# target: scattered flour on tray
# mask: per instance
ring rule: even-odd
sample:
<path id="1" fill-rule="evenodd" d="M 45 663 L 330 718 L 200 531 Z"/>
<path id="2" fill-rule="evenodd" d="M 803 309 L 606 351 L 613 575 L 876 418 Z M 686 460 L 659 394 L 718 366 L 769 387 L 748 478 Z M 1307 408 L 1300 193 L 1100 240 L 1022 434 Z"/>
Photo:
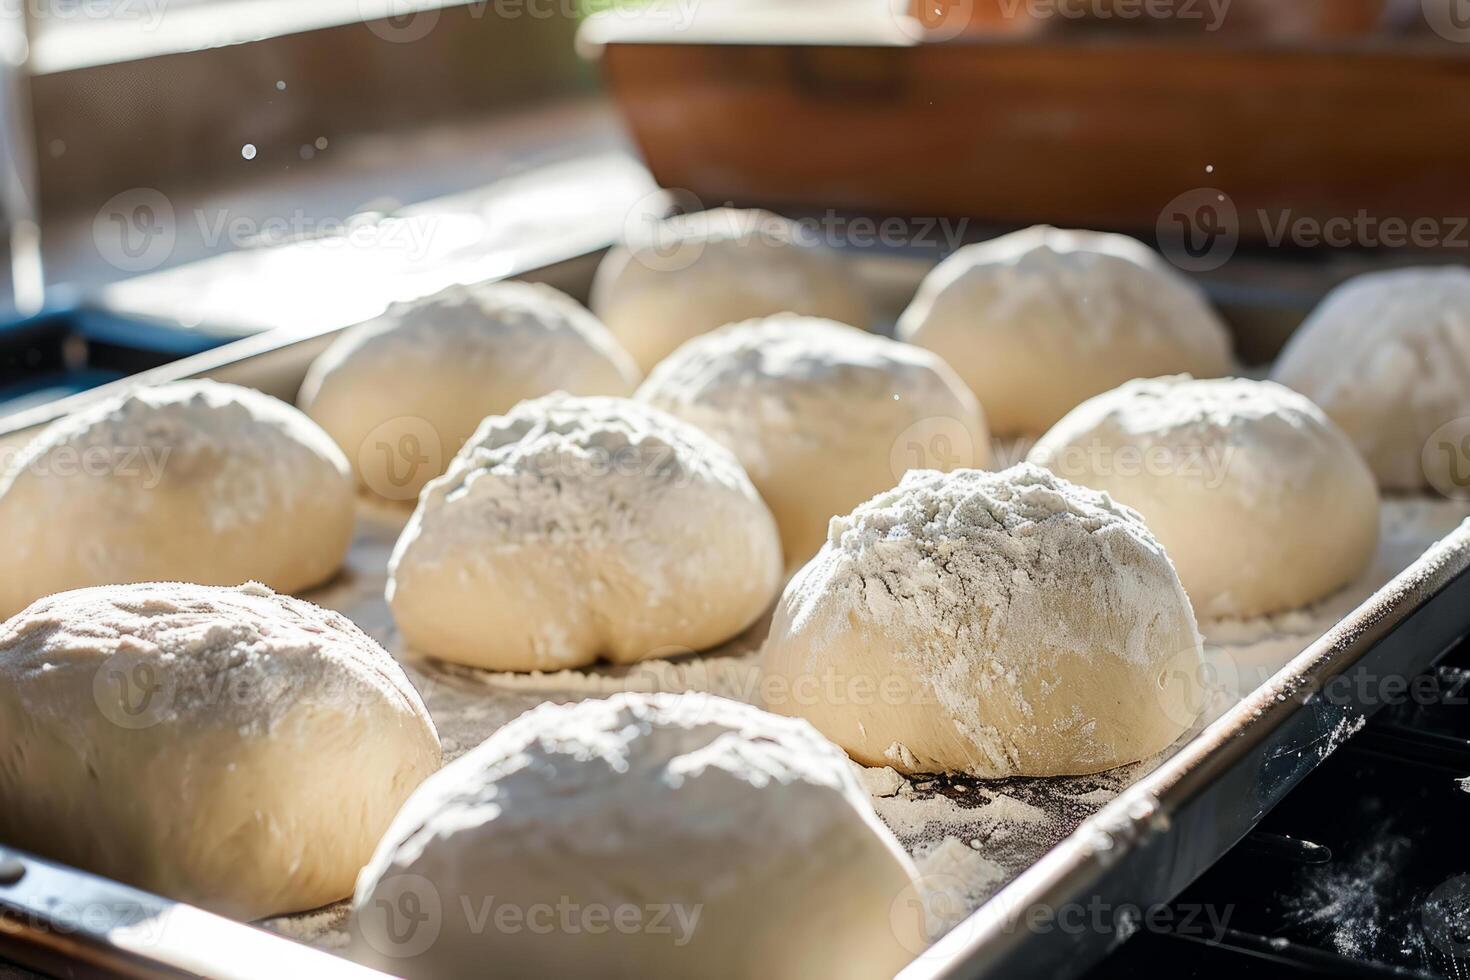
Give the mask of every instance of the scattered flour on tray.
<path id="1" fill-rule="evenodd" d="M 1470 504 L 1393 496 L 1384 501 L 1380 550 L 1368 572 L 1341 592 L 1308 609 L 1252 621 L 1222 620 L 1201 622 L 1207 652 L 1218 669 L 1221 691 L 1191 732 L 1155 758 L 1092 776 L 981 781 L 969 776 L 907 779 L 890 768 L 855 768 L 879 816 L 915 858 L 931 894 L 941 896 L 928 904 L 950 922 L 962 919 L 1205 726 L 1238 697 L 1281 668 L 1352 609 L 1470 515 Z M 756 703 L 761 685 L 757 659 L 765 622 L 713 653 L 616 669 L 609 668 L 516 675 L 447 668 L 403 651 L 382 597 L 387 557 L 407 514 L 365 504 L 346 573 L 335 583 L 305 597 L 347 614 L 403 661 L 440 729 L 447 761 L 473 747 L 505 723 L 544 700 L 570 701 L 628 690 L 707 690 Z M 345 945 L 346 902 L 322 910 L 268 921 L 267 929 L 332 951 Z"/>

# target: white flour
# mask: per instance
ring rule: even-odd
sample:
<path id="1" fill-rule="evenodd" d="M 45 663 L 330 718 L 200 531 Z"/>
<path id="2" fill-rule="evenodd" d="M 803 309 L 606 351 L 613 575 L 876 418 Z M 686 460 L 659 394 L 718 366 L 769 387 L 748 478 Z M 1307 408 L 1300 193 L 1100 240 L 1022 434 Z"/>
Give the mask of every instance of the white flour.
<path id="1" fill-rule="evenodd" d="M 856 768 L 878 814 L 913 855 L 930 890 L 941 897 L 929 903 L 932 910 L 950 909 L 950 921 L 961 920 L 1211 721 L 1240 695 L 1275 672 L 1470 514 L 1470 503 L 1414 498 L 1389 498 L 1384 502 L 1381 547 L 1369 571 L 1342 592 L 1309 609 L 1256 621 L 1221 621 L 1201 623 L 1208 653 L 1242 669 L 1222 677 L 1222 694 L 1187 735 L 1157 758 L 1092 776 L 981 781 L 968 777 L 907 779 L 891 769 Z M 628 690 L 687 690 L 710 682 L 715 692 L 749 701 L 760 688 L 756 654 L 767 624 L 760 622 L 739 639 L 707 655 L 628 667 L 513 675 L 451 669 L 425 662 L 402 650 L 382 597 L 386 560 L 405 515 L 364 506 L 345 577 L 308 598 L 345 612 L 403 661 L 439 726 L 447 760 L 457 757 L 514 717 L 545 700 L 570 701 Z M 330 950 L 346 945 L 344 902 L 329 909 L 265 923 L 272 931 Z"/>
<path id="2" fill-rule="evenodd" d="M 27 470 L 52 478 L 48 484 L 54 494 L 110 494 L 122 516 L 127 498 L 143 497 L 138 491 L 189 480 L 208 480 L 209 489 L 194 496 L 209 503 L 208 527 L 217 534 L 257 524 L 276 514 L 290 513 L 297 498 L 316 484 L 303 475 L 322 465 L 343 465 L 340 449 L 291 407 L 252 389 L 206 381 L 185 381 L 128 391 L 52 423 L 14 458 L 0 483 L 2 489 Z M 76 474 L 96 479 L 56 479 Z"/>
<path id="3" fill-rule="evenodd" d="M 784 314 L 730 325 L 693 340 L 655 367 L 638 391 L 637 397 L 699 426 L 736 451 L 755 483 L 778 478 L 781 458 L 769 459 L 766 451 L 771 444 L 809 446 L 814 453 L 833 446 L 868 447 L 891 442 L 908 423 L 889 429 L 896 418 L 962 417 L 966 408 L 958 394 L 958 379 L 929 351 L 827 320 Z"/>
<path id="4" fill-rule="evenodd" d="M 310 405 L 333 373 L 358 360 L 398 372 L 400 377 L 432 376 L 447 362 L 483 372 L 487 385 L 497 377 L 515 378 L 524 391 L 550 391 L 562 387 L 581 392 L 615 372 L 636 379 L 636 369 L 608 332 L 586 309 L 560 292 L 540 284 L 506 281 L 451 286 L 436 294 L 392 305 L 381 317 L 350 327 L 312 367 L 302 385 L 302 404 Z"/>
<path id="5" fill-rule="evenodd" d="M 1426 486 L 1451 487 L 1461 455 L 1425 453 L 1426 444 L 1439 427 L 1470 414 L 1470 397 L 1464 381 L 1470 371 L 1470 270 L 1456 266 L 1394 270 L 1358 276 L 1335 288 L 1292 335 L 1273 368 L 1272 377 L 1309 397 L 1344 428 L 1384 487 L 1412 490 Z M 1450 447 L 1464 436 L 1464 427 L 1450 430 Z"/>
<path id="6" fill-rule="evenodd" d="M 488 419 L 457 455 L 437 487 L 425 494 L 438 508 L 419 507 L 413 524 L 422 526 L 416 542 L 419 562 L 434 562 L 442 552 L 451 560 L 463 559 L 465 536 L 483 540 L 486 548 L 510 542 L 566 542 L 578 545 L 640 549 L 659 513 L 677 513 L 688 504 L 680 495 L 723 491 L 746 500 L 754 498 L 754 489 L 734 456 L 698 430 L 651 409 L 613 398 L 574 398 L 560 393 L 520 404 L 508 414 Z M 650 570 L 669 569 L 689 560 L 688 555 L 661 555 L 647 563 Z M 440 535 L 429 534 L 429 512 L 448 528 Z"/>
<path id="7" fill-rule="evenodd" d="M 834 665 L 824 659 L 834 644 L 860 629 L 864 637 L 883 636 L 896 669 L 939 702 L 944 725 L 961 734 L 963 759 L 949 757 L 939 767 L 990 776 L 1035 772 L 1038 757 L 1088 760 L 1097 769 L 1115 763 L 1119 724 L 1097 723 L 1116 702 L 1107 697 L 1077 699 L 1074 713 L 1052 716 L 1039 704 L 1052 681 L 1057 655 L 1108 664 L 1096 671 L 1126 677 L 1119 684 L 1153 685 L 1180 651 L 1197 651 L 1199 640 L 1191 607 L 1164 552 L 1134 512 L 1093 491 L 1072 485 L 1037 467 L 1024 463 L 1003 473 L 910 471 L 898 487 L 859 506 L 851 515 L 832 519 L 828 546 L 790 583 L 782 600 L 783 643 L 800 636 L 800 662 L 779 668 L 815 675 Z M 884 757 L 907 772 L 936 768 L 928 746 L 893 744 Z M 1189 720 L 1185 715 L 1147 740 L 1147 750 L 1170 741 Z M 995 725 L 996 713 L 1027 721 L 1011 729 Z M 881 741 L 855 755 L 869 762 L 885 743 Z M 987 650 L 986 658 L 961 656 L 963 650 Z M 1058 604 L 1059 594 L 1077 600 Z"/>

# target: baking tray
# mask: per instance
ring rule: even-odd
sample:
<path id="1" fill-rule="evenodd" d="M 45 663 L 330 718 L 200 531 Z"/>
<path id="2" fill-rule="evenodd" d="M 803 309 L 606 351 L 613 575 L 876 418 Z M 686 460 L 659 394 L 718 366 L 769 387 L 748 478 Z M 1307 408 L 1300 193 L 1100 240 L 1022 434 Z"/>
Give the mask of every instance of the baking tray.
<path id="1" fill-rule="evenodd" d="M 1307 612 L 1205 631 L 1212 657 L 1232 666 L 1235 687 L 1250 693 L 1239 704 L 1227 696 L 1197 728 L 1157 758 L 1094 777 L 983 782 L 962 778 L 903 780 L 885 770 L 863 771 L 876 808 L 920 861 L 928 884 L 970 883 L 935 856 L 995 857 L 996 879 L 959 897 L 963 914 L 949 932 L 905 970 L 904 977 L 1076 976 L 1139 926 L 1127 911 L 1169 901 L 1254 826 L 1284 794 L 1376 710 L 1374 684 L 1386 677 L 1414 678 L 1470 629 L 1470 529 L 1459 522 L 1470 511 L 1460 504 L 1403 498 L 1386 503 L 1387 547 L 1363 581 Z M 344 944 L 345 905 L 270 921 L 261 929 L 239 925 L 53 864 L 22 859 L 34 871 L 10 886 L 0 865 L 0 956 L 76 975 L 275 977 L 285 975 L 372 975 L 283 936 L 331 950 Z M 505 721 L 544 699 L 567 700 L 629 690 L 703 689 L 741 697 L 758 653 L 763 624 L 711 653 L 620 668 L 527 675 L 493 674 L 427 663 L 399 646 L 382 594 L 386 558 L 406 514 L 399 510 L 363 504 L 345 574 L 305 597 L 347 613 L 398 656 L 424 695 L 451 756 L 463 752 Z M 140 375 L 129 384 L 202 376 L 249 386 L 292 400 L 310 361 L 331 342 L 335 328 L 314 335 L 265 333 Z M 141 909 L 144 920 L 183 923 L 160 938 L 140 943 L 134 934 L 67 921 L 64 933 L 47 920 L 48 909 L 92 895 L 105 896 L 113 908 Z M 926 267 L 923 258 L 864 250 L 854 258 L 880 309 L 896 313 Z M 111 392 L 106 386 L 0 421 L 0 446 L 21 443 L 39 425 Z M 1032 911 L 1100 906 L 1120 911 L 1104 927 L 1062 933 L 1028 927 Z M 541 267 L 525 275 L 584 296 L 599 253 L 590 253 Z M 948 815 L 916 835 L 903 808 L 929 807 Z M 1276 310 L 1277 317 L 1296 317 L 1301 310 Z M 948 850 L 933 845 L 941 832 Z"/>

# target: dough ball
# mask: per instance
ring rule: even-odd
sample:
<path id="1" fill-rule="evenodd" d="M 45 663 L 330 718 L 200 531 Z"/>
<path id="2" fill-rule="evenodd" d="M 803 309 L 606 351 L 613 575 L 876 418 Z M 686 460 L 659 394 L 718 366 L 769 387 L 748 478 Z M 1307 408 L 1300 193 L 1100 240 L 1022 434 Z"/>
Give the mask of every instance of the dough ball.
<path id="1" fill-rule="evenodd" d="M 833 522 L 828 544 L 787 584 L 763 654 L 767 703 L 775 712 L 804 717 L 863 765 L 892 767 L 906 773 L 961 772 L 984 778 L 1089 774 L 1145 758 L 1169 746 L 1196 719 L 1201 703 L 1201 642 L 1190 603 L 1163 549 L 1134 511 L 1027 463 L 998 473 L 911 471 L 901 484 Z"/>
<path id="2" fill-rule="evenodd" d="M 687 340 L 726 324 L 787 311 L 836 320 L 866 329 L 872 317 L 863 291 L 836 253 L 816 242 L 799 224 L 769 212 L 726 208 L 676 216 L 660 222 L 646 240 L 615 246 L 597 270 L 591 297 L 592 308 L 631 353 L 645 372 Z"/>
<path id="3" fill-rule="evenodd" d="M 347 552 L 354 519 L 354 494 L 346 459 L 327 435 L 294 407 L 253 390 L 209 381 L 189 381 L 130 391 L 54 422 L 26 446 L 0 478 L 0 529 L 9 555 L 0 574 L 0 608 L 7 617 L 43 595 L 87 586 L 165 580 L 231 585 L 254 579 L 283 592 L 296 592 L 320 584 L 335 574 Z"/>
<path id="4" fill-rule="evenodd" d="M 889 919 L 896 900 L 915 894 L 916 871 L 889 832 L 879 823 L 843 755 L 804 724 L 708 695 L 625 695 L 567 706 L 545 704 L 525 714 L 424 784 L 399 814 L 358 884 L 353 931 L 353 956 L 392 975 L 439 980 L 496 973 L 508 977 L 889 978 L 910 958 Z"/>
<path id="5" fill-rule="evenodd" d="M 421 701 L 399 666 L 379 645 L 340 615 L 252 584 L 233 588 L 153 583 L 83 589 L 42 599 L 0 627 L 0 838 L 4 843 L 229 916 L 248 919 L 311 909 L 345 897 L 401 803 L 440 763 L 440 741 Z"/>
<path id="6" fill-rule="evenodd" d="M 1432 487 L 1461 497 L 1466 489 L 1465 452 L 1459 442 L 1470 430 L 1463 420 L 1470 415 L 1470 269 L 1449 267 L 1399 270 L 1360 276 L 1336 288 L 1297 330 L 1276 362 L 1273 379 L 1306 395 L 1347 433 L 1385 489 L 1415 491 Z M 1444 439 L 1432 438 L 1442 426 L 1461 420 Z"/>
<path id="7" fill-rule="evenodd" d="M 957 250 L 930 273 L 898 323 L 898 337 L 935 351 L 954 368 L 980 400 L 995 434 L 1005 437 L 1040 435 L 1079 402 L 1134 378 L 1176 373 L 1215 377 L 1231 371 L 1230 345 L 1225 327 L 1197 288 L 1141 243 L 1121 235 L 1037 227 Z"/>
<path id="8" fill-rule="evenodd" d="M 352 462 L 360 487 L 385 500 L 412 502 L 430 479 L 443 473 L 450 459 L 486 416 L 503 413 L 521 401 L 560 390 L 589 395 L 628 395 L 641 377 L 631 359 L 598 320 L 568 296 L 544 285 L 504 281 L 452 287 L 414 302 L 395 304 L 385 315 L 347 330 L 310 368 L 300 394 L 300 406 L 333 437 Z"/>
<path id="9" fill-rule="evenodd" d="M 773 519 L 734 456 L 702 432 L 656 409 L 622 398 L 578 398 L 559 394 L 520 404 L 507 415 L 488 418 L 452 462 L 448 472 L 428 485 L 390 560 L 387 598 L 407 643 L 439 659 L 495 670 L 557 670 L 589 665 L 600 658 L 624 664 L 671 652 L 704 649 L 737 635 L 767 610 L 780 583 L 780 542 Z"/>
<path id="10" fill-rule="evenodd" d="M 1135 381 L 1087 401 L 1067 415 L 1033 449 L 1029 460 L 1138 510 L 1173 561 L 1198 616 L 1250 617 L 1301 606 L 1330 594 L 1362 572 L 1375 552 L 1379 522 L 1378 496 L 1373 477 L 1346 436 L 1309 400 L 1277 384 L 1243 379 L 1203 380 L 1176 377 Z"/>
<path id="11" fill-rule="evenodd" d="M 932 353 L 828 320 L 784 314 L 731 325 L 688 342 L 655 368 L 636 396 L 699 427 L 735 453 L 777 519 L 788 564 L 802 565 L 825 542 L 830 519 L 896 483 L 909 468 L 950 469 L 988 465 L 990 454 L 989 436 L 977 401 L 944 362 Z"/>

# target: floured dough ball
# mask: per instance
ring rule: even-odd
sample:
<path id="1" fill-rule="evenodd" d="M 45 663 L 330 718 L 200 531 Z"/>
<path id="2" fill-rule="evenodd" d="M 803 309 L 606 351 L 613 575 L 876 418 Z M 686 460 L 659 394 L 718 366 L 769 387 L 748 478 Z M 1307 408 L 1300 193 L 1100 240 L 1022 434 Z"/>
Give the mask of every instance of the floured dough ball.
<path id="1" fill-rule="evenodd" d="M 1227 330 L 1199 290 L 1140 242 L 1122 235 L 1037 227 L 957 250 L 926 277 L 898 324 L 898 338 L 934 350 L 951 365 L 983 404 L 993 432 L 1003 437 L 1040 435 L 1078 403 L 1131 379 L 1177 373 L 1208 377 L 1230 373 L 1231 359 Z"/>
<path id="2" fill-rule="evenodd" d="M 510 977 L 889 978 L 910 958 L 889 919 L 896 900 L 915 893 L 916 869 L 879 821 L 840 752 L 804 724 L 708 695 L 624 695 L 566 706 L 545 704 L 523 715 L 424 784 L 403 808 L 359 882 L 352 930 L 354 958 L 399 977 L 430 978 L 480 977 L 487 969 Z"/>
<path id="3" fill-rule="evenodd" d="M 604 259 L 597 272 L 591 296 L 592 307 L 646 372 L 685 341 L 729 323 L 785 312 L 823 317 L 866 328 L 872 316 L 862 290 L 836 253 L 819 243 L 797 223 L 767 211 L 724 208 L 671 217 L 657 224 L 647 239 L 618 245 Z"/>
<path id="4" fill-rule="evenodd" d="M 1173 377 L 1135 381 L 1092 399 L 1072 411 L 1035 446 L 1029 459 L 1072 481 L 1106 493 L 1139 512 L 1172 559 L 1198 616 L 1250 617 L 1300 606 L 1328 595 L 1360 574 L 1375 553 L 1380 503 L 1372 475 L 1346 436 L 1308 399 L 1277 384 L 1241 379 L 1203 380 Z"/>
<path id="5" fill-rule="evenodd" d="M 506 412 L 518 402 L 559 390 L 588 395 L 628 395 L 641 376 L 629 356 L 595 317 L 566 295 L 544 285 L 505 281 L 455 286 L 413 302 L 395 304 L 385 315 L 347 330 L 310 368 L 300 394 L 299 405 L 337 441 L 352 463 L 360 486 L 382 499 L 412 502 L 427 482 L 444 471 L 448 462 L 486 416 Z"/>
<path id="6" fill-rule="evenodd" d="M 989 436 L 977 401 L 942 360 L 930 352 L 831 321 L 783 314 L 760 320 L 731 325 L 688 342 L 659 365 L 640 388 L 637 397 L 698 426 L 734 452 L 777 519 L 788 564 L 802 565 L 825 542 L 829 520 L 897 482 L 909 468 L 952 469 L 987 465 L 990 455 Z"/>
<path id="7" fill-rule="evenodd" d="M 0 576 L 0 611 L 9 616 L 43 595 L 87 586 L 165 580 L 230 586 L 253 579 L 286 593 L 320 584 L 336 573 L 347 551 L 354 521 L 354 493 L 346 460 L 331 439 L 296 408 L 253 390 L 209 381 L 190 381 L 139 389 L 99 402 L 44 429 L 11 463 L 0 482 L 0 529 L 9 555 Z"/>
<path id="8" fill-rule="evenodd" d="M 1470 415 L 1470 270 L 1459 267 L 1396 270 L 1359 276 L 1334 290 L 1295 333 L 1277 361 L 1272 378 L 1304 394 L 1323 409 L 1351 438 L 1384 488 L 1411 491 L 1432 488 L 1462 496 L 1467 486 L 1462 438 L 1470 434 L 1465 418 Z M 1431 439 L 1441 427 L 1459 421 L 1445 439 Z"/>
<path id="9" fill-rule="evenodd" d="M 699 430 L 656 409 L 622 398 L 577 398 L 560 394 L 520 404 L 507 415 L 488 418 L 452 462 L 448 472 L 428 485 L 390 560 L 387 597 L 404 638 L 419 651 L 440 659 L 495 670 L 556 670 L 589 665 L 600 658 L 624 665 L 673 651 L 706 649 L 740 633 L 766 611 L 780 583 L 780 544 L 774 521 L 734 456 Z"/>
<path id="10" fill-rule="evenodd" d="M 243 920 L 310 909 L 345 897 L 401 803 L 440 763 L 440 746 L 433 724 L 402 670 L 381 647 L 342 616 L 252 584 L 235 588 L 153 583 L 77 590 L 42 599 L 0 627 L 0 841 L 159 894 Z"/>
<path id="11" fill-rule="evenodd" d="M 1135 512 L 1028 463 L 998 473 L 913 471 L 899 485 L 833 522 L 829 543 L 792 579 L 779 603 L 763 655 L 766 701 L 773 711 L 804 717 L 865 766 L 889 766 L 906 773 L 961 772 L 984 778 L 1089 774 L 1145 758 L 1169 746 L 1195 720 L 1201 705 L 1201 642 L 1190 603 L 1164 551 Z"/>

